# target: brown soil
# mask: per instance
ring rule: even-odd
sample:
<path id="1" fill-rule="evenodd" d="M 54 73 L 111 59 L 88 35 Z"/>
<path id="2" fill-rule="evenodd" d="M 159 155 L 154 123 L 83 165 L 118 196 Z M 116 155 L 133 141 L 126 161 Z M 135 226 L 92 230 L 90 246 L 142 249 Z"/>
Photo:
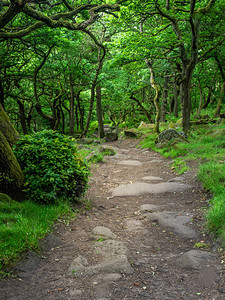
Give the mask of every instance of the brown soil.
<path id="1" fill-rule="evenodd" d="M 225 299 L 224 273 L 220 255 L 212 241 L 203 228 L 203 220 L 202 207 L 207 206 L 207 195 L 200 185 L 196 178 L 195 162 L 189 171 L 184 174 L 185 182 L 194 185 L 194 189 L 184 192 L 168 193 L 148 195 L 133 197 L 111 197 L 110 189 L 119 185 L 139 181 L 146 176 L 155 176 L 163 178 L 163 182 L 177 176 L 170 167 L 171 161 L 154 152 L 137 149 L 138 140 L 127 139 L 109 144 L 120 149 L 119 153 L 130 155 L 132 159 L 143 163 L 142 166 L 131 166 L 118 164 L 118 160 L 107 158 L 105 163 L 93 167 L 87 198 L 91 201 L 91 209 L 82 210 L 78 215 L 77 219 L 66 225 L 62 223 L 55 226 L 53 236 L 49 236 L 45 242 L 44 251 L 39 257 L 29 252 L 15 271 L 17 277 L 0 281 L 1 292 L 0 299 L 22 300 L 27 299 L 113 299 L 205 299 Z M 105 274 L 79 277 L 68 275 L 68 269 L 73 259 L 80 255 L 84 256 L 91 265 L 100 262 L 102 258 L 93 248 L 94 241 L 90 239 L 90 232 L 97 226 L 107 226 L 129 250 L 129 260 L 133 269 L 133 274 L 123 274 L 119 280 L 110 282 L 104 281 Z M 193 221 L 191 225 L 199 234 L 199 238 L 192 240 L 184 240 L 169 230 L 149 221 L 139 213 L 139 209 L 142 204 L 164 205 L 166 211 L 181 211 L 188 212 L 194 215 Z M 190 270 L 184 269 L 176 263 L 181 254 L 194 249 L 195 243 L 202 241 L 209 246 L 205 251 L 216 254 L 215 262 L 216 274 L 204 274 L 199 270 Z M 155 162 L 147 163 L 154 158 Z"/>

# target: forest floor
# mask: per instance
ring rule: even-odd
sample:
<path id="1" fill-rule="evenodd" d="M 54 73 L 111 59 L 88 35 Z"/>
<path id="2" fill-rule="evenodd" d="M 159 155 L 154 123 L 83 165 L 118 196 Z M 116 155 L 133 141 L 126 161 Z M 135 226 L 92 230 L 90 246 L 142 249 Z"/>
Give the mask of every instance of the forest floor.
<path id="1" fill-rule="evenodd" d="M 196 162 L 192 162 L 191 168 L 179 178 L 170 168 L 171 160 L 164 158 L 159 154 L 149 150 L 137 148 L 139 140 L 133 139 L 127 139 L 104 145 L 115 147 L 117 152 L 116 156 L 106 157 L 106 162 L 92 168 L 92 176 L 90 180 L 90 187 L 86 196 L 90 201 L 91 207 L 87 201 L 86 210 L 81 211 L 75 220 L 67 224 L 56 224 L 53 231 L 41 242 L 42 254 L 27 253 L 15 269 L 16 277 L 0 280 L 0 299 L 8 300 L 41 299 L 94 299 L 98 300 L 129 299 L 155 299 L 159 300 L 170 299 L 225 299 L 225 284 L 223 258 L 203 227 L 203 212 L 202 208 L 207 206 L 208 195 L 202 188 L 196 177 Z"/>

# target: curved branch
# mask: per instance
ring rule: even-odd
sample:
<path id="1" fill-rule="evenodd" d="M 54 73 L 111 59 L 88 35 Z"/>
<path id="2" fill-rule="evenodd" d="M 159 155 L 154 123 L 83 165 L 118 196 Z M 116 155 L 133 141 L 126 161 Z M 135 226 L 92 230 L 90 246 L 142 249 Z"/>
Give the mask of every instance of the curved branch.
<path id="1" fill-rule="evenodd" d="M 14 32 L 0 31 L 0 38 L 6 38 L 4 39 L 15 38 L 19 38 L 23 37 L 27 35 L 46 24 L 48 26 L 52 28 L 66 28 L 70 30 L 83 30 L 94 23 L 98 17 L 98 13 L 103 12 L 107 13 L 109 9 L 109 11 L 119 11 L 120 8 L 118 4 L 101 4 L 103 5 L 89 4 L 81 5 L 71 11 L 67 12 L 62 12 L 52 16 L 47 16 L 41 12 L 33 8 L 27 4 L 23 6 L 21 6 L 16 9 L 17 6 L 11 5 L 7 11 L 1 16 L 0 21 L 0 28 L 2 28 L 10 21 L 20 12 L 22 12 L 25 14 L 38 21 L 24 29 Z M 72 19 L 86 9 L 89 13 L 89 19 L 83 22 L 79 23 L 75 23 Z"/>

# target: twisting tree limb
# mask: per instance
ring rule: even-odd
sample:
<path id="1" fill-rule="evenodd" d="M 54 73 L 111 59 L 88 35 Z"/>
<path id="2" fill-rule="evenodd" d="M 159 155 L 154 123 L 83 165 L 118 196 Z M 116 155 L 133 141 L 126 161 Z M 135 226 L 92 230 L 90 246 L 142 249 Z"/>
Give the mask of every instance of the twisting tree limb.
<path id="1" fill-rule="evenodd" d="M 30 5 L 31 1 L 29 0 L 11 0 L 10 6 L 0 16 L 0 38 L 7 39 L 18 38 L 23 37 L 29 34 L 35 30 L 43 26 L 47 26 L 53 28 L 66 28 L 70 30 L 83 30 L 94 23 L 102 12 L 109 13 L 115 12 L 120 10 L 120 4 L 126 1 L 119 1 L 115 4 L 103 4 L 99 5 L 90 3 L 81 5 L 74 7 L 65 0 L 63 0 L 62 5 L 62 12 L 49 16 L 45 14 L 41 11 L 37 9 L 32 5 Z M 21 30 L 17 30 L 15 27 L 15 31 L 11 30 L 10 29 L 10 33 L 5 26 L 13 20 L 18 13 L 22 13 L 30 17 L 37 22 L 34 23 Z M 89 15 L 88 19 L 79 23 L 74 22 L 75 18 L 83 11 L 87 11 Z M 65 5 L 67 9 L 65 12 Z"/>

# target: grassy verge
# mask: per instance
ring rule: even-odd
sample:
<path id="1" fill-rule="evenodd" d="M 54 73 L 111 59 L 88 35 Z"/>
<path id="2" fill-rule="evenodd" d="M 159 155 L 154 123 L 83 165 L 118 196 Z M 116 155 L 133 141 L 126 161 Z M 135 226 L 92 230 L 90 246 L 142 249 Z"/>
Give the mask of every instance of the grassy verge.
<path id="1" fill-rule="evenodd" d="M 38 249 L 38 241 L 46 235 L 50 231 L 53 224 L 62 216 L 67 215 L 67 218 L 75 217 L 74 213 L 71 209 L 69 203 L 62 199 L 53 205 L 42 205 L 31 202 L 30 201 L 18 202 L 8 199 L 0 193 L 0 275 L 6 275 L 5 268 L 15 263 L 24 251 Z"/>
<path id="2" fill-rule="evenodd" d="M 173 163 L 171 167 L 179 174 L 184 173 L 188 168 L 188 161 L 197 160 L 199 164 L 198 173 L 198 177 L 205 189 L 206 189 L 212 193 L 212 198 L 209 204 L 209 208 L 206 217 L 206 225 L 209 231 L 214 232 L 215 236 L 220 237 L 224 247 L 225 247 L 225 133 L 225 125 L 208 125 L 200 126 L 201 125 L 193 127 L 190 133 L 189 138 L 190 143 L 180 143 L 176 144 L 170 143 L 163 149 L 158 149 L 155 145 L 156 134 L 149 135 L 140 145 L 144 148 L 150 148 L 160 153 L 164 156 L 173 158 Z"/>

